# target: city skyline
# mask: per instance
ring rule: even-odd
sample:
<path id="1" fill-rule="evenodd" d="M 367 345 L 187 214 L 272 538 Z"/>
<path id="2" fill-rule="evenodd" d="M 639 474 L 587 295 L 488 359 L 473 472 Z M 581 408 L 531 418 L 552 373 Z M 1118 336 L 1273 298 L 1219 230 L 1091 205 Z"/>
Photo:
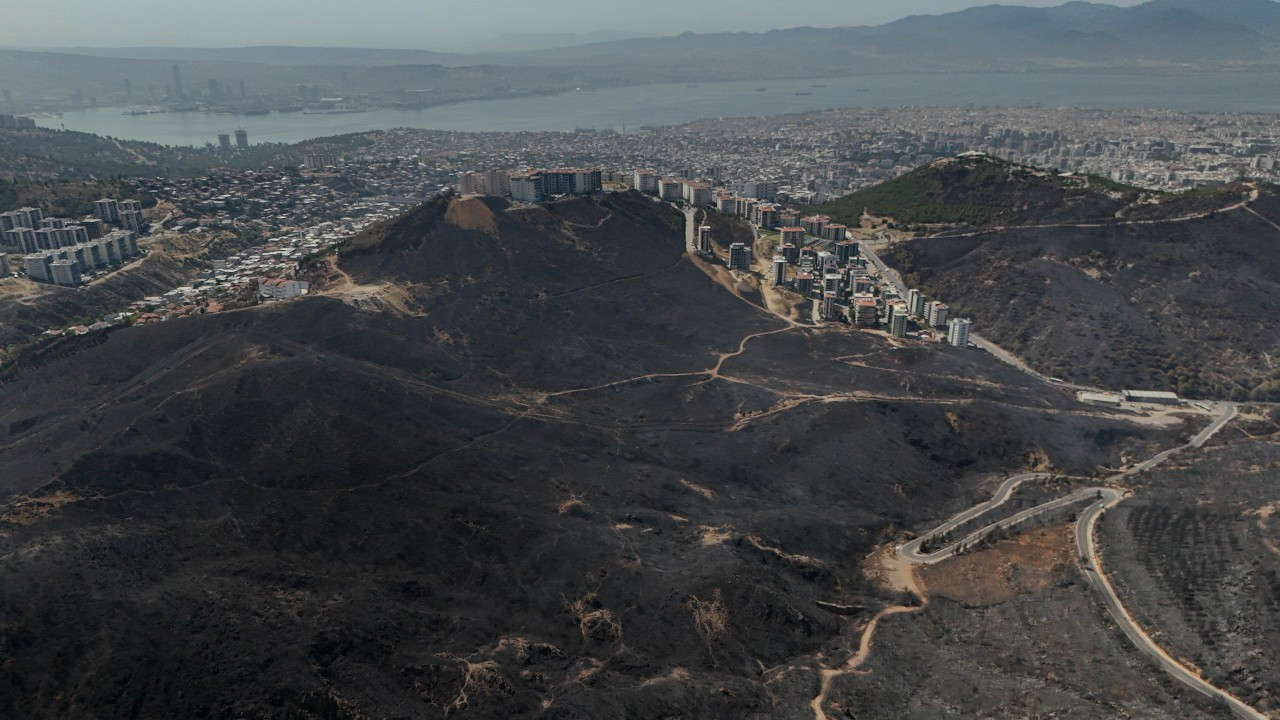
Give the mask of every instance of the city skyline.
<path id="1" fill-rule="evenodd" d="M 804 26 L 824 27 L 876 25 L 919 14 L 941 14 L 979 5 L 971 0 L 871 0 L 853 9 L 837 0 L 815 0 L 798 9 L 773 3 L 715 0 L 694 4 L 663 0 L 642 5 L 571 0 L 557 4 L 554 11 L 509 0 L 497 0 L 488 12 L 460 16 L 448 11 L 452 7 L 439 2 L 417 3 L 406 0 L 375 0 L 357 5 L 326 0 L 305 3 L 298 0 L 284 0 L 268 5 L 239 0 L 220 3 L 214 12 L 204 4 L 130 0 L 104 4 L 82 0 L 18 1 L 6 12 L 6 23 L 0 30 L 0 46 L 15 48 L 125 47 L 136 46 L 227 47 L 266 45 L 319 46 L 462 51 L 472 47 L 492 51 L 504 35 L 561 35 L 628 34 L 660 36 L 684 33 L 753 32 Z M 46 32 L 51 18 L 75 17 L 80 20 L 52 34 Z M 1064 4 L 1059 0 L 1023 0 L 1017 5 L 1046 7 Z M 1105 4 L 1120 6 L 1138 5 L 1140 0 L 1119 0 Z M 102 26 L 115 28 L 108 37 L 99 32 Z"/>

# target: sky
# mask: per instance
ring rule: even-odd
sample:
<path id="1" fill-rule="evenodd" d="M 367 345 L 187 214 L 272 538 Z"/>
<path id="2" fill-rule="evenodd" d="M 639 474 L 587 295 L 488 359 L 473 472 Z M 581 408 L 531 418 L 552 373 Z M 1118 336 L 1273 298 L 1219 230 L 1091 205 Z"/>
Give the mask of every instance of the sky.
<path id="1" fill-rule="evenodd" d="M 937 14 L 985 3 L 981 0 L 803 0 L 793 3 L 770 0 L 553 0 L 544 3 L 525 0 L 487 0 L 469 3 L 435 0 L 120 0 L 6 0 L 0 30 L 0 47 L 103 47 L 144 46 L 225 47 L 260 45 L 290 45 L 395 48 L 461 51 L 499 35 L 511 33 L 587 33 L 607 30 L 669 36 L 685 32 L 759 31 L 798 26 L 822 27 L 879 24 L 912 14 Z M 1005 4 L 1044 6 L 1061 4 L 1064 0 L 1016 0 Z M 1140 0 L 1110 0 L 1109 4 L 1134 5 Z"/>

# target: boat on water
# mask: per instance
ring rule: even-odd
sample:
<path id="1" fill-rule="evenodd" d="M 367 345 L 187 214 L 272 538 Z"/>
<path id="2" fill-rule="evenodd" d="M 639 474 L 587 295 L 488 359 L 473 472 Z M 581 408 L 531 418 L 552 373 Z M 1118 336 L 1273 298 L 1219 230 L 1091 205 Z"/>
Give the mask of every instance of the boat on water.
<path id="1" fill-rule="evenodd" d="M 795 93 L 796 96 L 809 96 L 813 94 L 812 92 L 802 91 L 800 91 Z"/>
<path id="2" fill-rule="evenodd" d="M 767 90 L 768 89 L 763 87 L 754 88 L 756 92 L 763 92 Z"/>
<path id="3" fill-rule="evenodd" d="M 855 91 L 861 93 L 870 92 L 870 90 L 866 88 L 859 88 Z"/>

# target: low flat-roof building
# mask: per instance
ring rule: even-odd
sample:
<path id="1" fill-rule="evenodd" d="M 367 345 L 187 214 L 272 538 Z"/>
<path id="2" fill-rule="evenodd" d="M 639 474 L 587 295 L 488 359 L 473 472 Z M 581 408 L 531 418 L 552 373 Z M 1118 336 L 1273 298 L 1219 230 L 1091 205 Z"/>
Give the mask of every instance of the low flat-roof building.
<path id="1" fill-rule="evenodd" d="M 1156 391 L 1123 390 L 1123 399 L 1128 402 L 1139 403 L 1174 405 L 1179 404 L 1183 401 L 1173 392 Z"/>
<path id="2" fill-rule="evenodd" d="M 1083 403 L 1096 406 L 1114 408 L 1120 408 L 1123 398 L 1118 394 L 1108 393 L 1082 392 L 1078 394 L 1078 400 Z"/>

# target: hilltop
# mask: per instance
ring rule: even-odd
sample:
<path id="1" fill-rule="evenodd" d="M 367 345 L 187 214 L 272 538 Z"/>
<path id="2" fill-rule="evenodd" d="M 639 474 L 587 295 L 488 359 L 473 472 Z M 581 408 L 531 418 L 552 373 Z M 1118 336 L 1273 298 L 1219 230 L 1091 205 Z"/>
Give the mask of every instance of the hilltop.
<path id="1" fill-rule="evenodd" d="M 825 214 L 845 224 L 857 227 L 864 213 L 891 220 L 902 226 L 933 225 L 969 226 L 1051 224 L 1057 222 L 1087 222 L 1106 223 L 1138 217 L 1156 217 L 1194 211 L 1198 205 L 1215 206 L 1222 191 L 1199 191 L 1182 195 L 1158 193 L 1093 176 L 1071 175 L 1012 163 L 986 155 L 969 154 L 937 160 L 897 178 L 806 209 L 806 213 Z"/>
<path id="2" fill-rule="evenodd" d="M 12 659 L 0 673 L 0 715 L 31 718 L 100 717 L 603 717 L 808 718 L 821 666 L 852 656 L 863 611 L 900 600 L 860 571 L 857 561 L 907 528 L 969 504 L 986 475 L 1043 467 L 1085 473 L 1163 444 L 1178 434 L 1096 414 L 986 355 L 783 321 L 758 306 L 758 297 L 685 254 L 682 214 L 632 192 L 527 208 L 493 198 L 437 198 L 315 265 L 316 293 L 307 299 L 119 331 L 0 386 L 0 645 Z M 1088 666 L 1125 681 L 1124 691 L 1058 687 L 974 660 L 950 663 L 952 677 L 994 702 L 1152 715 L 1172 701 L 1169 689 L 1096 646 Z M 857 703 L 860 689 L 840 688 L 831 699 Z M 927 641 L 898 644 L 927 653 Z"/>
<path id="3" fill-rule="evenodd" d="M 1195 397 L 1279 399 L 1272 355 L 1280 346 L 1280 337 L 1269 311 L 1280 304 L 1280 226 L 1280 190 L 1228 187 L 1165 198 L 1157 204 L 1136 204 L 1106 222 L 1092 221 L 1088 215 L 1046 217 L 1042 223 L 1027 217 L 1025 227 L 1008 226 L 944 232 L 898 244 L 884 256 L 911 284 L 921 286 L 961 314 L 973 317 L 983 333 L 1048 375 L 1111 388 L 1128 387 L 1171 390 Z M 1018 217 L 1023 207 L 1013 199 L 1005 213 Z"/>

